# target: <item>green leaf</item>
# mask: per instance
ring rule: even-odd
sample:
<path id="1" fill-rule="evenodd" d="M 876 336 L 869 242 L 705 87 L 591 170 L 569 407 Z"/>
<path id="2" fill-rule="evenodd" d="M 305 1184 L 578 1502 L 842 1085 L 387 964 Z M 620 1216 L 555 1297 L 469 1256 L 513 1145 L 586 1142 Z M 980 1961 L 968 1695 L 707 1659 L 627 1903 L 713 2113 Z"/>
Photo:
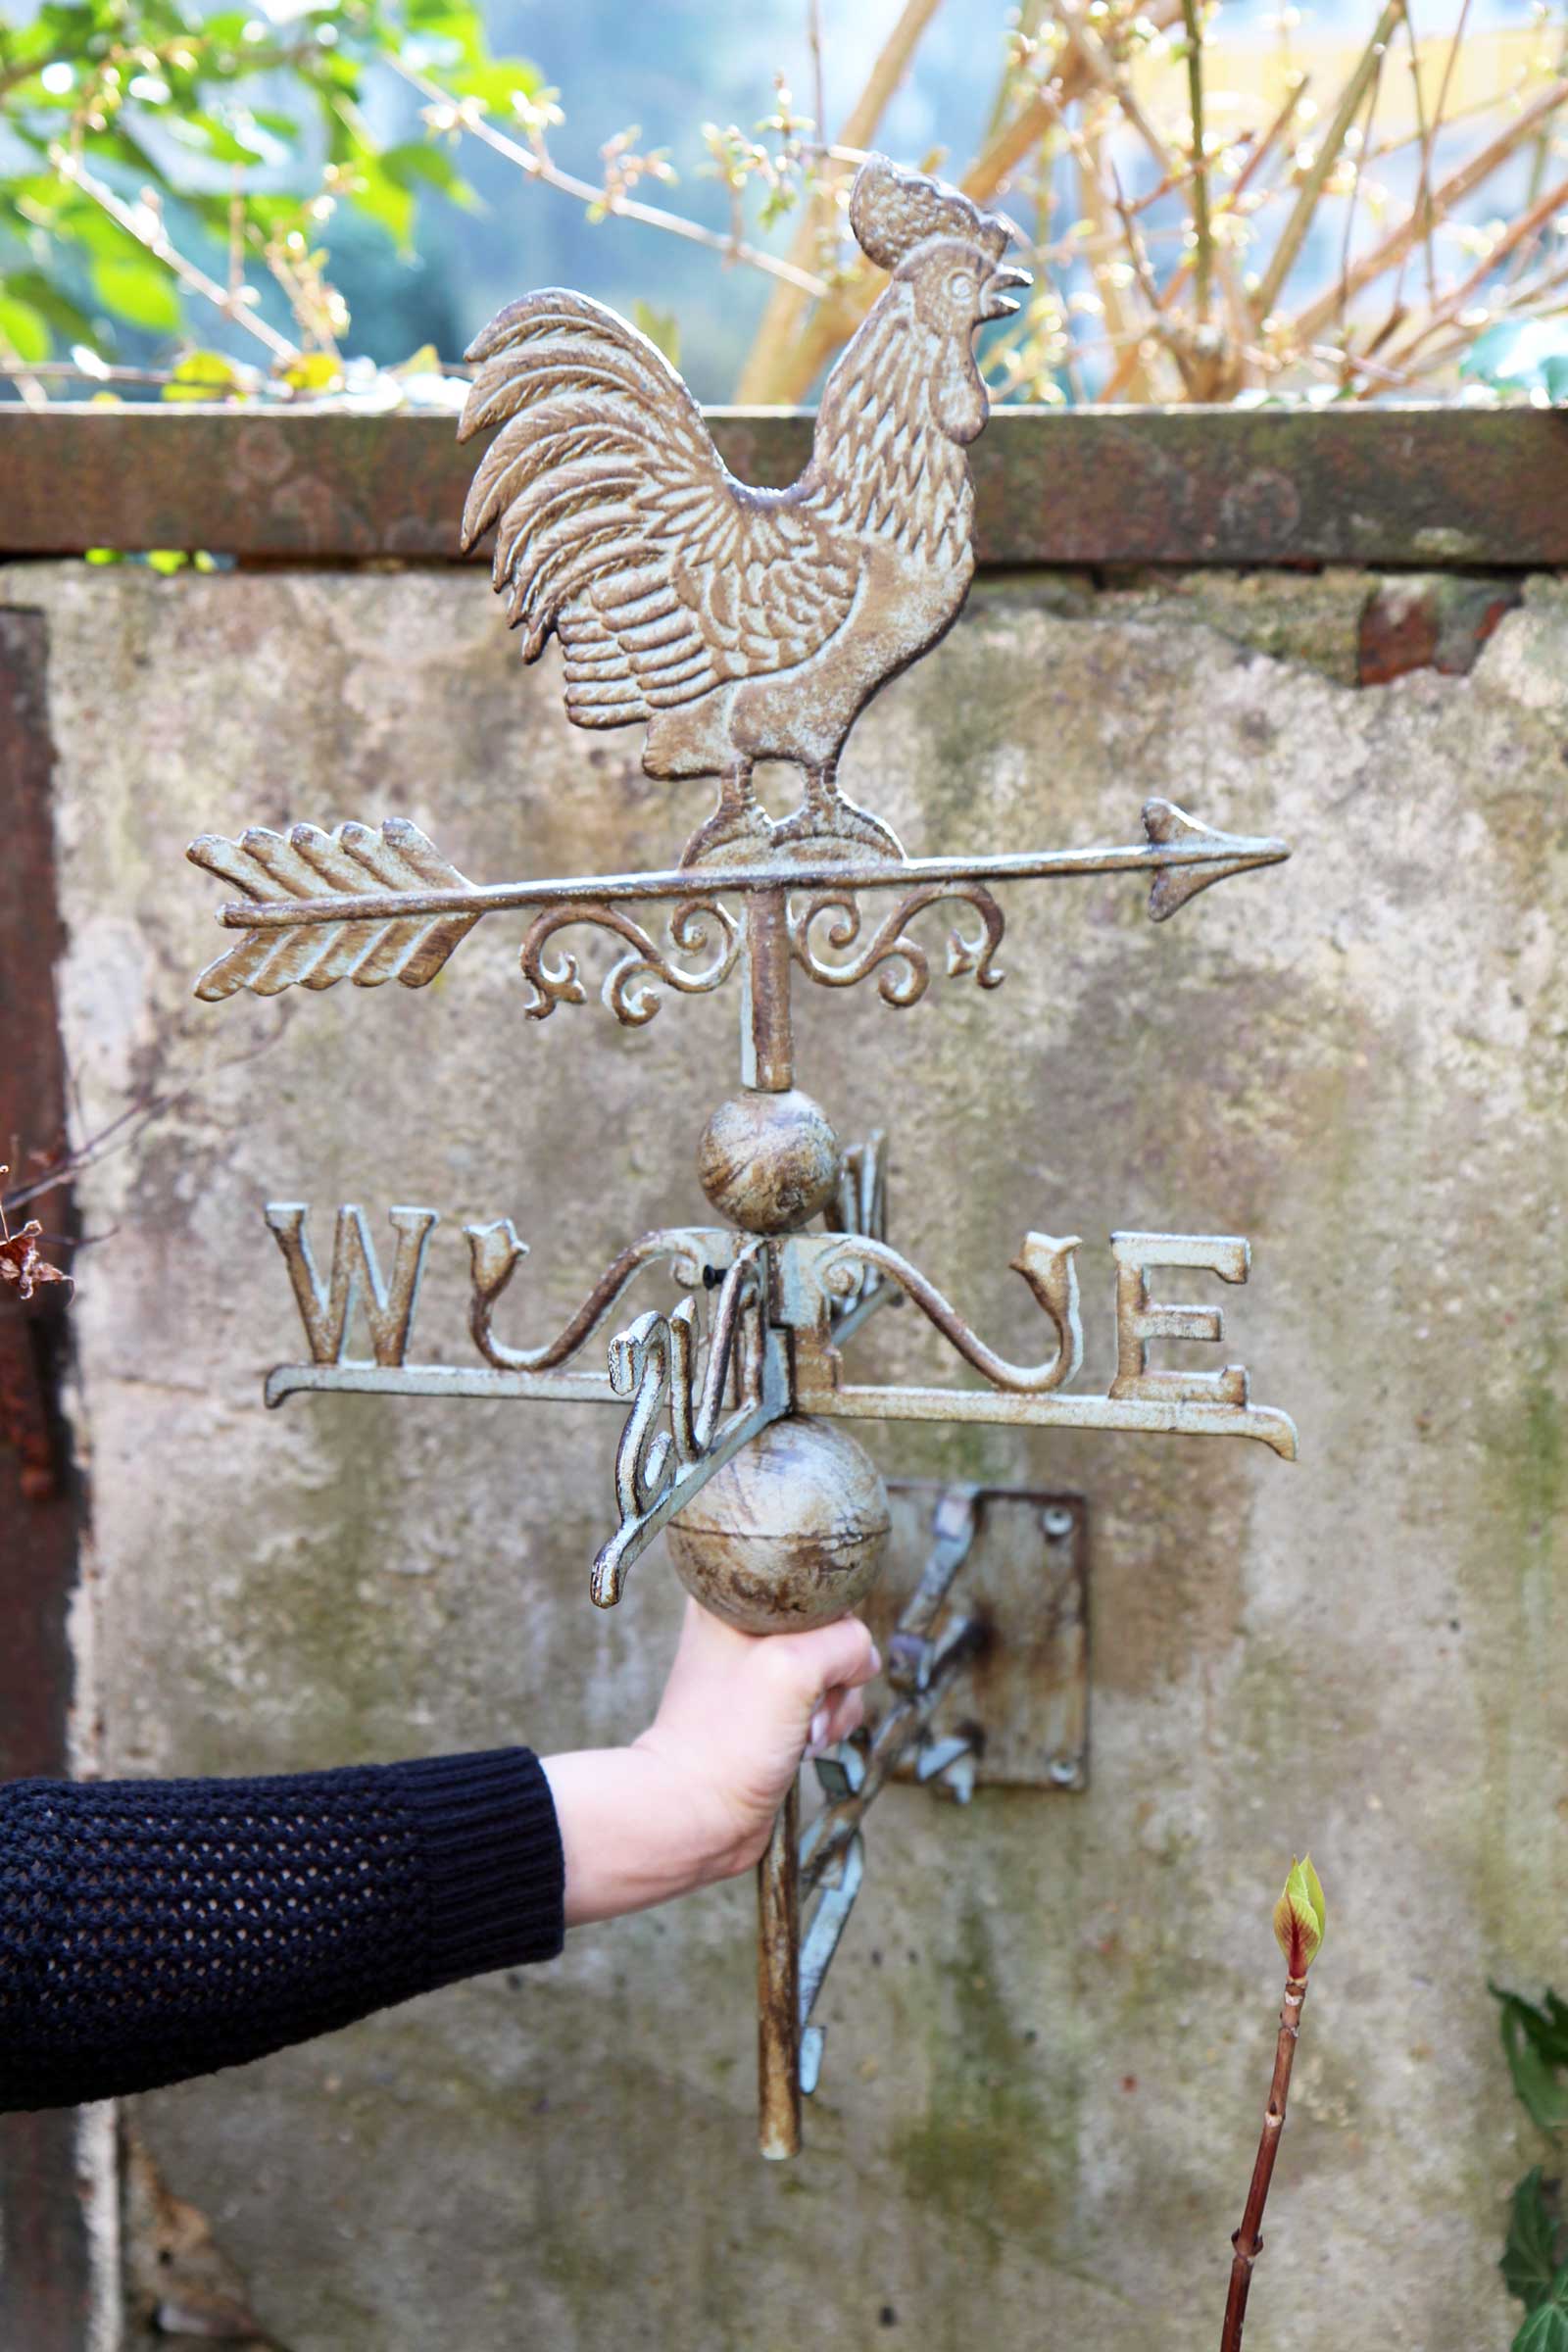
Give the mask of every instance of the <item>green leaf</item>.
<path id="1" fill-rule="evenodd" d="M 445 82 L 456 95 L 474 97 L 487 109 L 504 116 L 513 113 L 514 97 L 532 99 L 544 85 L 544 77 L 538 67 L 519 59 L 500 59 L 465 67 L 444 76 Z"/>
<path id="2" fill-rule="evenodd" d="M 172 380 L 163 386 L 161 396 L 165 402 L 216 402 L 243 389 L 242 379 L 232 362 L 220 353 L 199 348 L 184 355 L 172 371 Z"/>
<path id="3" fill-rule="evenodd" d="M 222 162 L 243 167 L 281 161 L 276 142 L 243 115 L 227 121 L 208 112 L 190 112 L 165 122 L 167 133 L 180 144 Z"/>
<path id="4" fill-rule="evenodd" d="M 0 278 L 0 290 L 36 311 L 59 335 L 67 340 L 91 342 L 93 326 L 85 312 L 65 294 L 39 270 L 9 271 Z"/>
<path id="5" fill-rule="evenodd" d="M 1556 2301 L 1539 2307 L 1525 2322 L 1514 2338 L 1512 2352 L 1568 2352 L 1568 2307 Z"/>
<path id="6" fill-rule="evenodd" d="M 144 560 L 148 565 L 161 574 L 168 576 L 187 566 L 191 559 L 182 551 L 161 550 L 149 550 Z"/>
<path id="7" fill-rule="evenodd" d="M 1503 2047 L 1515 2090 L 1539 2128 L 1552 2133 L 1568 2126 L 1568 2086 L 1560 2071 L 1568 2068 L 1568 2008 L 1548 1991 L 1544 2006 L 1537 2008 L 1521 1996 L 1489 1984 L 1489 1988 L 1499 2005 L 1499 2025 Z"/>
<path id="8" fill-rule="evenodd" d="M 44 360 L 50 355 L 52 340 L 47 322 L 35 307 L 0 291 L 0 348 L 8 346 L 21 362 L 35 362 Z"/>
<path id="9" fill-rule="evenodd" d="M 362 154 L 356 158 L 355 169 L 359 183 L 355 200 L 358 208 L 387 231 L 402 254 L 413 251 L 413 227 L 416 202 L 409 190 L 381 168 L 379 159 Z"/>
<path id="10" fill-rule="evenodd" d="M 99 257 L 92 264 L 92 280 L 95 293 L 107 309 L 133 324 L 159 333 L 177 331 L 182 319 L 177 290 L 167 270 L 154 259 L 115 260 Z"/>
<path id="11" fill-rule="evenodd" d="M 328 352 L 304 353 L 282 366 L 277 371 L 281 379 L 294 391 L 308 396 L 337 389 L 342 380 L 341 362 Z"/>
<path id="12" fill-rule="evenodd" d="M 405 191 L 413 193 L 420 182 L 454 195 L 468 193 L 449 152 L 443 147 L 421 142 L 409 142 L 385 149 L 379 158 L 380 168 Z"/>
<path id="13" fill-rule="evenodd" d="M 92 203 L 72 194 L 65 202 L 53 224 L 55 233 L 63 232 L 84 247 L 89 254 L 106 261 L 136 266 L 147 266 L 150 258 L 141 242 Z"/>
<path id="14" fill-rule="evenodd" d="M 1541 2166 L 1533 2167 L 1514 2187 L 1506 2243 L 1498 2266 L 1509 2293 L 1524 2303 L 1528 2312 L 1535 2310 L 1549 2297 L 1558 2269 L 1557 2225 L 1545 2198 Z"/>
<path id="15" fill-rule="evenodd" d="M 455 50 L 464 63 L 476 65 L 482 62 L 484 53 L 484 30 L 482 18 L 478 10 L 458 4 L 453 0 L 409 0 L 405 13 L 409 31 L 417 37 L 418 43 L 442 43 Z"/>

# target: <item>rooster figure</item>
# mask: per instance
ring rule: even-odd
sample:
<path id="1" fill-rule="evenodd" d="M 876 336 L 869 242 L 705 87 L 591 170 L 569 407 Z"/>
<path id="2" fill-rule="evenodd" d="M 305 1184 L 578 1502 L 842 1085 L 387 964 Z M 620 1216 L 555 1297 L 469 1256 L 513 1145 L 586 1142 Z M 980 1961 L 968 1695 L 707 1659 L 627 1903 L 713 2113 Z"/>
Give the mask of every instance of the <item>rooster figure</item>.
<path id="1" fill-rule="evenodd" d="M 496 525 L 493 576 L 531 662 L 555 632 L 564 651 L 567 715 L 584 728 L 646 724 L 643 767 L 654 778 L 717 777 L 718 808 L 685 847 L 683 863 L 904 857 L 895 834 L 837 791 L 836 764 L 852 724 L 875 691 L 942 638 L 959 613 L 972 575 L 972 491 L 965 450 L 987 421 L 987 398 L 971 347 L 979 323 L 1017 310 L 1009 289 L 1031 282 L 1003 260 L 1012 229 L 955 190 L 872 157 L 856 177 L 850 222 L 866 257 L 892 276 L 826 381 L 807 471 L 785 491 L 757 490 L 735 479 L 719 458 L 696 402 L 655 344 L 610 310 L 576 293 L 547 288 L 506 307 L 469 349 L 479 368 L 459 427 L 461 440 L 500 426 L 475 474 L 463 518 L 466 551 Z M 752 770 L 758 760 L 793 761 L 805 771 L 804 805 L 774 825 L 757 803 Z"/>

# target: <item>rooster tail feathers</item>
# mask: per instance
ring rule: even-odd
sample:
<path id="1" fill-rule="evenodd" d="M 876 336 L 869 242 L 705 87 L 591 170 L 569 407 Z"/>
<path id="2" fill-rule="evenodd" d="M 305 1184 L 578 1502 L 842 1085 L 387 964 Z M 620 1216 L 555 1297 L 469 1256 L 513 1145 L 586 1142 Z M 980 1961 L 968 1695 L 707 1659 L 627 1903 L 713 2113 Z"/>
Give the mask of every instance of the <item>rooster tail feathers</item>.
<path id="1" fill-rule="evenodd" d="M 729 480 L 697 405 L 654 343 L 609 309 L 580 294 L 551 287 L 509 304 L 474 340 L 466 355 L 477 370 L 459 424 L 459 440 L 500 427 L 476 469 L 463 513 L 462 545 L 466 554 L 495 526 L 494 584 L 507 597 L 512 626 L 524 628 L 523 658 L 536 659 L 564 612 L 605 566 L 647 538 L 648 519 L 639 501 L 651 492 L 679 500 L 684 487 L 699 507 L 708 505 Z"/>
<path id="2" fill-rule="evenodd" d="M 999 262 L 1016 229 L 1003 215 L 983 213 L 963 192 L 930 176 L 905 172 L 883 155 L 870 155 L 858 172 L 850 198 L 850 222 L 857 240 L 871 263 L 891 272 L 918 245 L 934 235 L 961 237 L 975 244 Z"/>

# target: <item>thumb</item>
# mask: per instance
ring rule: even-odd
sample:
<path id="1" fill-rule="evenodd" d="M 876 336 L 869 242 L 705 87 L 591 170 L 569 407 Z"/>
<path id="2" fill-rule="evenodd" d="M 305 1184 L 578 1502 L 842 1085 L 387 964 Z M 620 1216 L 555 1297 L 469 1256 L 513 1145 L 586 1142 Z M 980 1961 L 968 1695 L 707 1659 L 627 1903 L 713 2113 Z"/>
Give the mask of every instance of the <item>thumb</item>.
<path id="1" fill-rule="evenodd" d="M 870 1681 L 881 1669 L 881 1657 L 867 1628 L 856 1617 L 844 1617 L 829 1625 L 795 1634 L 782 1634 L 765 1638 L 768 1671 L 784 1685 L 805 1722 L 826 1690 L 856 1689 Z"/>

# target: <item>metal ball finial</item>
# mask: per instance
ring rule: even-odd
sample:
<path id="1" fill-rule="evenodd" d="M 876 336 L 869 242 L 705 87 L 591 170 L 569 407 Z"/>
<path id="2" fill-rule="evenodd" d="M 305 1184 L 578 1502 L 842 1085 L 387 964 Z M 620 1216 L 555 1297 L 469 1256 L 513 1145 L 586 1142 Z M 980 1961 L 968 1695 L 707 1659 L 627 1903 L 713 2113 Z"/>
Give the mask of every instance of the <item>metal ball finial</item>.
<path id="1" fill-rule="evenodd" d="M 806 1094 L 792 1090 L 781 1093 L 747 1092 L 720 1104 L 707 1124 L 699 1147 L 698 1167 L 703 1190 L 712 1206 L 732 1223 L 751 1233 L 772 1235 L 794 1230 L 821 1211 L 833 1197 L 839 1181 L 840 1157 L 837 1137 L 820 1107 Z"/>
<path id="2" fill-rule="evenodd" d="M 668 1554 L 683 1585 L 707 1610 L 745 1633 L 760 1634 L 799 1631 L 831 1622 L 860 1606 L 880 1572 L 890 1528 L 888 1496 L 880 1474 L 864 1448 L 838 1422 L 795 1414 L 771 1424 L 710 1479 L 699 1494 L 666 1527 Z"/>

